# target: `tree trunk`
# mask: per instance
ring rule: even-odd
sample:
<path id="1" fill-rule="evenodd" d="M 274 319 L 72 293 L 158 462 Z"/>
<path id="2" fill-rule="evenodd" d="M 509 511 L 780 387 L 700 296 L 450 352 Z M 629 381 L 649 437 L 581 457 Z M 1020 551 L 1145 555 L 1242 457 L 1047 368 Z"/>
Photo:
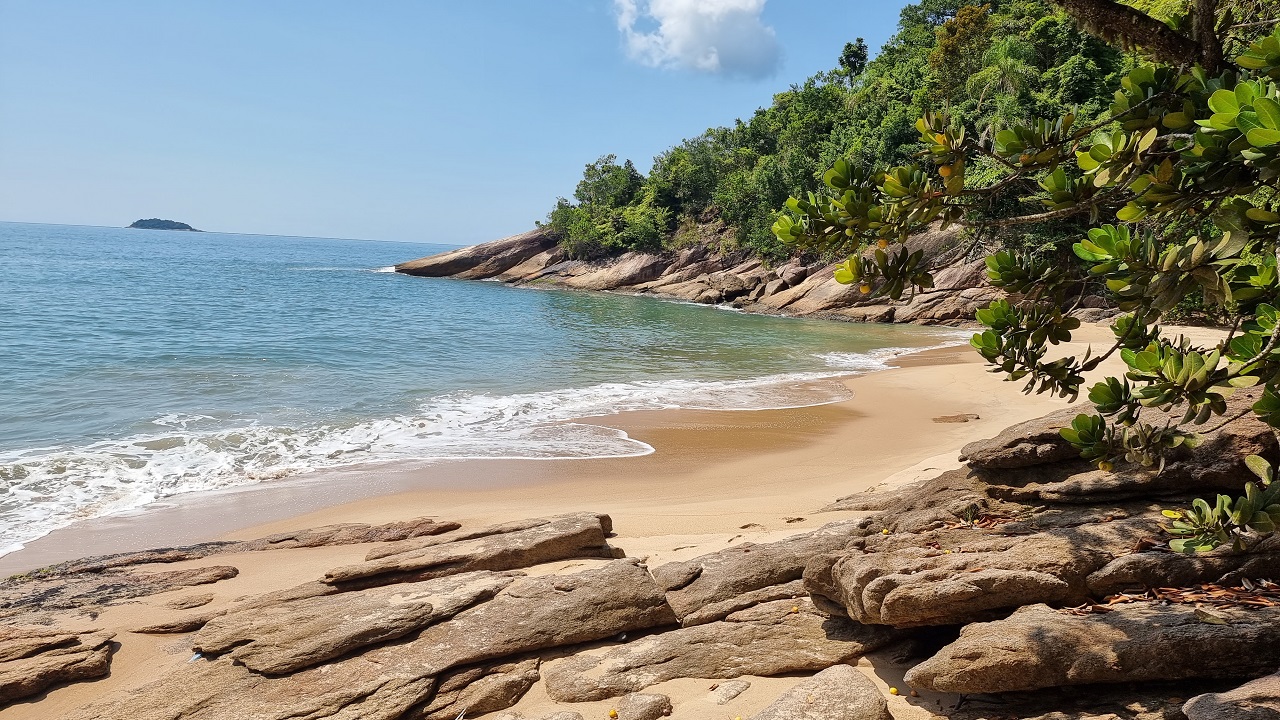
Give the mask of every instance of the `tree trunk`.
<path id="1" fill-rule="evenodd" d="M 1207 60 L 1202 44 L 1175 31 L 1163 23 L 1133 8 L 1111 0 L 1052 0 L 1087 31 L 1110 43 L 1117 44 L 1126 49 L 1141 48 L 1154 60 L 1173 65 L 1203 64 Z M 1197 26 L 1206 7 L 1209 19 L 1205 38 L 1212 37 L 1218 56 L 1213 70 L 1221 67 L 1221 46 L 1217 42 L 1212 19 L 1216 6 L 1216 0 L 1197 0 L 1193 22 Z"/>

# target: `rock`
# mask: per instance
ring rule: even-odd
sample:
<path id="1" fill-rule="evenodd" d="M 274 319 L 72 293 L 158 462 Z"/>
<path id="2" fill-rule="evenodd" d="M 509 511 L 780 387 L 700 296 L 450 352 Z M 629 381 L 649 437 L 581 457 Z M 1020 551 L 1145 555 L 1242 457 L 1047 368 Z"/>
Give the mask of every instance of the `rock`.
<path id="1" fill-rule="evenodd" d="M 396 271 L 405 274 L 432 277 L 454 276 L 467 279 L 482 279 L 496 275 L 554 247 L 557 243 L 556 239 L 543 227 L 499 240 L 402 263 L 396 266 Z"/>
<path id="2" fill-rule="evenodd" d="M 1070 685 L 1247 676 L 1280 668 L 1280 654 L 1271 651 L 1280 637 L 1280 608 L 1213 608 L 1207 611 L 1188 605 L 1132 604 L 1111 606 L 1110 612 L 1074 615 L 1042 605 L 1023 607 L 1004 620 L 966 625 L 957 640 L 907 673 L 905 681 L 913 687 L 941 692 L 982 693 L 1031 690 Z"/>
<path id="3" fill-rule="evenodd" d="M 323 718 L 327 720 L 401 720 L 410 710 L 429 701 L 436 686 L 435 678 L 449 670 L 562 646 L 602 640 L 623 633 L 676 623 L 657 586 L 637 560 L 618 560 L 596 569 L 569 575 L 517 579 L 491 599 L 421 631 L 416 637 L 404 638 L 319 666 L 278 677 L 257 674 L 225 657 L 187 663 L 154 682 L 79 710 L 70 720 L 277 720 L 281 718 Z"/>
<path id="4" fill-rule="evenodd" d="M 606 515 L 591 513 L 577 513 L 545 519 L 542 523 L 518 531 L 447 543 L 405 552 L 354 565 L 336 568 L 327 572 L 323 581 L 332 584 L 353 584 L 373 585 L 415 581 L 464 572 L 483 570 L 511 570 L 562 559 L 589 557 L 613 558 L 617 553 L 607 544 L 606 537 L 611 531 L 611 519 Z"/>
<path id="5" fill-rule="evenodd" d="M 0 617 L 10 617 L 31 611 L 62 610 L 104 605 L 119 600 L 141 597 L 199 585 L 208 584 L 235 577 L 239 571 L 233 566 L 217 565 L 206 567 L 157 572 L 145 572 L 114 569 L 93 573 L 83 573 L 18 576 L 0 581 Z"/>
<path id="6" fill-rule="evenodd" d="M 745 675 L 773 676 L 786 673 L 818 670 L 857 658 L 900 638 L 900 634 L 888 628 L 860 625 L 841 618 L 828 618 L 819 613 L 808 600 L 768 602 L 734 614 L 722 621 L 651 635 L 611 649 L 600 655 L 580 654 L 544 668 L 546 690 L 552 699 L 564 702 L 599 700 L 641 690 L 667 680 L 685 677 L 729 679 Z"/>
<path id="7" fill-rule="evenodd" d="M 35 695 L 56 684 L 100 677 L 108 674 L 113 645 L 111 641 L 115 634 L 96 630 L 70 630 L 41 626 L 15 626 L 0 626 L 0 706 L 19 699 Z"/>
<path id="8" fill-rule="evenodd" d="M 794 287 L 798 285 L 808 277 L 809 277 L 810 271 L 808 267 L 801 265 L 790 264 L 778 268 L 777 273 L 780 279 L 785 283 L 787 287 Z"/>
<path id="9" fill-rule="evenodd" d="M 360 656 L 276 678 L 256 674 L 224 657 L 213 661 L 195 659 L 143 686 L 93 702 L 66 716 L 65 720 L 302 720 L 400 720 L 410 709 L 428 700 L 436 684 L 433 676 L 418 672 L 412 657 L 381 656 L 376 660 Z"/>
<path id="10" fill-rule="evenodd" d="M 779 278 L 766 282 L 761 295 L 762 298 L 772 296 L 789 287 L 785 281 Z"/>
<path id="11" fill-rule="evenodd" d="M 1190 699 L 1181 709 L 1189 720 L 1275 720 L 1280 717 L 1280 674 L 1273 674 L 1247 683 L 1235 689 L 1224 692 L 1199 695 Z"/>
<path id="12" fill-rule="evenodd" d="M 732 600 L 746 593 L 785 584 L 801 578 L 807 563 L 816 556 L 842 549 L 850 540 L 863 532 L 864 521 L 856 520 L 833 523 L 811 532 L 767 544 L 745 543 L 687 561 L 667 564 L 652 570 L 654 578 L 667 592 L 668 602 L 682 620 L 707 606 Z M 694 624 L 717 614 L 714 610 L 695 618 Z"/>
<path id="13" fill-rule="evenodd" d="M 232 552 L 256 551 L 267 550 L 401 541 L 410 538 L 433 536 L 452 531 L 462 527 L 458 522 L 440 521 L 430 518 L 417 518 L 412 520 L 381 525 L 355 524 L 339 524 L 304 530 L 277 534 L 236 544 Z"/>
<path id="14" fill-rule="evenodd" d="M 886 702 L 873 682 L 856 669 L 848 665 L 836 665 L 820 672 L 798 684 L 754 716 L 751 720 L 892 720 Z"/>
<path id="15" fill-rule="evenodd" d="M 453 672 L 442 678 L 435 695 L 427 706 L 409 715 L 405 720 L 456 720 L 460 717 L 476 717 L 483 714 L 504 710 L 516 704 L 539 679 L 539 658 L 532 658 L 519 662 L 475 667 Z"/>
<path id="16" fill-rule="evenodd" d="M 554 713 L 543 718 L 540 720 L 585 720 L 582 715 L 576 712 L 563 711 Z"/>
<path id="17" fill-rule="evenodd" d="M 1096 533 L 1106 535 L 1109 542 L 1096 537 L 1093 529 L 1067 529 L 1021 537 L 991 535 L 962 530 L 868 538 L 862 549 L 813 561 L 806 571 L 805 582 L 810 594 L 832 602 L 858 622 L 906 627 L 957 624 L 985 617 L 983 613 L 1037 602 L 1078 603 L 1088 598 L 1086 582 L 1089 574 L 1105 565 L 1117 552 L 1126 552 L 1136 539 L 1158 527 L 1155 521 L 1136 530 L 1115 522 Z M 946 552 L 942 550 L 962 546 L 963 552 Z"/>
<path id="18" fill-rule="evenodd" d="M 669 261 L 659 256 L 640 253 L 627 253 L 604 266 L 580 276 L 566 279 L 563 284 L 569 287 L 586 290 L 606 290 L 644 283 L 656 279 L 666 268 Z"/>
<path id="19" fill-rule="evenodd" d="M 198 630 L 215 618 L 225 614 L 225 610 L 194 614 L 132 628 L 130 632 L 141 634 L 179 634 L 191 632 Z"/>
<path id="20" fill-rule="evenodd" d="M 214 599 L 213 593 L 202 593 L 173 599 L 165 603 L 166 607 L 174 609 L 190 609 L 208 604 Z"/>
<path id="21" fill-rule="evenodd" d="M 211 619 L 193 638 L 193 651 L 214 657 L 224 653 L 255 672 L 272 675 L 286 674 L 336 658 L 357 649 L 395 639 L 452 616 L 477 603 L 489 600 L 514 580 L 513 575 L 488 572 L 474 572 L 415 583 L 311 597 L 274 604 L 258 604 Z"/>
<path id="22" fill-rule="evenodd" d="M 669 697 L 661 694 L 632 693 L 623 697 L 618 701 L 616 709 L 618 720 L 655 720 L 670 715 L 673 709 Z"/>
<path id="23" fill-rule="evenodd" d="M 491 600 L 459 614 L 449 621 L 428 627 L 411 644 L 434 656 L 427 666 L 439 666 L 443 669 L 556 647 L 600 640 L 628 632 L 673 624 L 676 620 L 658 587 L 641 564 L 632 558 L 612 562 L 600 568 L 570 575 L 547 576 L 517 580 Z"/>
<path id="24" fill-rule="evenodd" d="M 961 459 L 976 468 L 1003 469 L 1020 468 L 1079 458 L 1079 451 L 1062 438 L 1058 430 L 1068 426 L 1081 409 L 1072 406 L 1036 419 L 1013 425 L 1001 431 L 996 437 L 972 442 L 964 446 L 961 452 Z"/>
<path id="25" fill-rule="evenodd" d="M 807 596 L 803 580 L 795 580 L 791 582 L 750 591 L 726 600 L 711 603 L 691 612 L 680 621 L 686 627 L 708 623 L 723 619 L 733 613 L 761 603 L 786 599 L 795 599 Z"/>
<path id="26" fill-rule="evenodd" d="M 942 416 L 932 418 L 932 422 L 939 423 L 949 424 L 964 423 L 979 420 L 980 416 L 976 414 L 967 413 Z"/>
<path id="27" fill-rule="evenodd" d="M 725 705 L 750 688 L 751 682 L 744 680 L 729 680 L 719 684 L 710 694 L 711 701 L 718 705 Z"/>
<path id="28" fill-rule="evenodd" d="M 547 518 L 534 518 L 505 522 L 468 530 L 466 529 L 425 537 L 418 537 L 391 542 L 373 548 L 366 555 L 365 560 L 371 560 L 396 555 L 419 549 L 462 540 L 466 540 L 526 530 L 548 524 L 551 520 Z"/>
<path id="29" fill-rule="evenodd" d="M 46 568 L 27 574 L 25 578 L 42 579 L 80 573 L 98 573 L 105 570 L 143 564 L 166 563 L 200 559 L 216 554 L 379 542 L 389 542 L 440 534 L 461 527 L 457 522 L 443 522 L 428 518 L 418 518 L 413 520 L 389 523 L 384 525 L 352 524 L 339 524 L 316 528 L 282 533 L 247 541 L 216 541 L 181 547 L 156 549 L 79 559 Z"/>

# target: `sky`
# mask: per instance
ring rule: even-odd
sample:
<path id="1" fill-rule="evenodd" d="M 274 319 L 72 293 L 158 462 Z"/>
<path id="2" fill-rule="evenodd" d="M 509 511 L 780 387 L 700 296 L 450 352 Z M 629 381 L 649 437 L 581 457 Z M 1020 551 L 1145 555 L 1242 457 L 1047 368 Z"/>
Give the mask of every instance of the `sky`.
<path id="1" fill-rule="evenodd" d="M 654 156 L 685 138 L 749 115 L 786 87 L 833 66 L 845 42 L 863 36 L 874 52 L 894 31 L 903 0 L 434 0 L 358 2 L 319 0 L 0 0 L 0 221 L 124 226 L 139 218 L 175 219 L 211 231 L 472 244 L 528 230 L 550 210 L 557 196 L 570 196 L 585 164 L 609 152 L 647 171 Z"/>

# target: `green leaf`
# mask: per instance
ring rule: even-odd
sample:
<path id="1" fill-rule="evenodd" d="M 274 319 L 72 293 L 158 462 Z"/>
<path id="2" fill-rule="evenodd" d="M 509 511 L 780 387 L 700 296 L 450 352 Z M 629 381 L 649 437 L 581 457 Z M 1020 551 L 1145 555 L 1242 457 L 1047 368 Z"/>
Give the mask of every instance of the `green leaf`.
<path id="1" fill-rule="evenodd" d="M 1236 94 L 1230 90 L 1220 89 L 1213 93 L 1208 100 L 1209 107 L 1216 113 L 1233 115 L 1239 112 L 1239 105 Z"/>
<path id="2" fill-rule="evenodd" d="M 1269 147 L 1280 142 L 1280 130 L 1259 127 L 1252 129 L 1247 132 L 1246 137 L 1250 145 L 1259 148 Z"/>
<path id="3" fill-rule="evenodd" d="M 1254 100 L 1254 109 L 1263 125 L 1269 129 L 1280 129 L 1280 103 L 1266 97 L 1260 97 Z"/>

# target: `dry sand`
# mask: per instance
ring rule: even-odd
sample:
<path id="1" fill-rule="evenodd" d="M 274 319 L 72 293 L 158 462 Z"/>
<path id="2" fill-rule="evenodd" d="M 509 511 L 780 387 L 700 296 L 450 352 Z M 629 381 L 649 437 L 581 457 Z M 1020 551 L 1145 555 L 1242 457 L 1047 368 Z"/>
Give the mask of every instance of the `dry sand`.
<path id="1" fill-rule="evenodd" d="M 88 523 L 53 534 L 6 560 L 10 568 L 31 567 L 55 558 L 205 539 L 211 533 L 237 539 L 339 522 L 382 523 L 427 515 L 473 525 L 580 510 L 610 513 L 617 536 L 610 543 L 654 565 L 690 558 L 740 542 L 773 540 L 858 513 L 819 511 L 834 499 L 855 493 L 881 490 L 957 467 L 960 446 L 1065 405 L 1062 399 L 1020 394 L 1019 387 L 991 374 L 970 349 L 931 350 L 903 359 L 899 368 L 844 380 L 854 396 L 849 400 L 819 407 L 753 412 L 671 411 L 633 413 L 597 420 L 654 446 L 655 453 L 635 458 L 553 461 L 465 461 L 376 476 L 346 475 L 282 490 L 265 488 L 187 502 L 178 507 L 96 525 Z M 283 588 L 316 578 L 329 568 L 361 560 L 368 547 L 351 546 L 224 555 L 163 567 L 167 569 L 229 564 L 241 569 L 235 579 L 150 597 L 108 609 L 93 624 L 117 631 L 120 644 L 109 678 L 55 689 L 38 703 L 21 703 L 0 712 L 0 718 L 54 718 L 99 696 L 137 686 L 191 657 L 187 636 L 148 636 L 129 633 L 128 628 L 181 615 L 164 604 L 174 598 L 213 592 L 215 601 L 201 610 L 215 609 L 238 597 Z M 749 717 L 793 683 L 796 678 L 751 678 L 752 688 L 727 706 L 715 706 L 706 699 L 712 680 L 677 680 L 653 688 L 672 696 L 675 720 L 713 720 Z M 888 698 L 896 719 L 927 717 L 955 702 L 954 696 L 909 698 L 900 680 L 906 669 L 877 654 L 859 665 L 886 691 L 891 684 L 903 687 L 903 696 Z M 516 707 L 534 719 L 552 710 L 540 683 Z M 609 701 L 569 706 L 589 719 L 607 717 Z M 1077 337 L 1101 346 L 1111 335 L 1104 327 L 1085 327 Z M 575 561 L 534 568 L 534 573 L 571 571 L 600 561 Z M 966 414 L 979 416 L 970 422 L 935 422 L 935 418 Z M 1082 342 L 1058 350 L 1079 353 Z"/>

